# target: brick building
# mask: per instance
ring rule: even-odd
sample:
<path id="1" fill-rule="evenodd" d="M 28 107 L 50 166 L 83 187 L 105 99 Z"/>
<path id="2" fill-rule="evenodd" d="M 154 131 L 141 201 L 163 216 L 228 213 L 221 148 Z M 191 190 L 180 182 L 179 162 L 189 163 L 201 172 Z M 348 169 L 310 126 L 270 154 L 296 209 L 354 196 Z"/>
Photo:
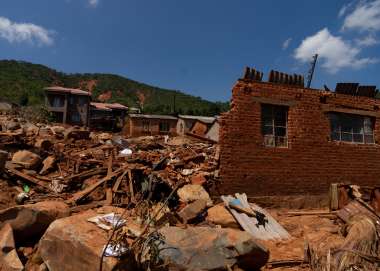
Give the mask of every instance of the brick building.
<path id="1" fill-rule="evenodd" d="M 262 74 L 253 70 L 237 81 L 232 91 L 231 110 L 222 116 L 220 123 L 221 171 L 222 183 L 221 192 L 231 194 L 237 192 L 245 192 L 250 196 L 321 195 L 328 191 L 330 183 L 337 182 L 365 185 L 380 185 L 380 100 L 375 99 L 375 87 L 352 84 L 338 84 L 335 92 L 304 88 L 302 77 L 271 72 L 269 82 L 261 82 Z"/>
<path id="2" fill-rule="evenodd" d="M 78 89 L 67 88 L 55 86 L 53 87 L 48 87 L 44 89 L 46 94 L 46 103 L 48 110 L 52 113 L 55 118 L 57 122 L 79 125 L 88 126 L 89 105 L 91 100 L 91 95 L 89 92 Z"/>
<path id="3" fill-rule="evenodd" d="M 128 113 L 128 107 L 118 103 L 107 103 L 91 102 L 90 107 L 89 124 L 91 128 L 105 130 L 119 131 L 123 128 L 125 124 L 125 120 Z"/>
<path id="4" fill-rule="evenodd" d="M 158 115 L 136 114 L 129 114 L 129 116 L 124 129 L 127 136 L 134 137 L 140 136 L 157 135 L 177 135 L 177 117 L 172 116 L 168 115 Z"/>

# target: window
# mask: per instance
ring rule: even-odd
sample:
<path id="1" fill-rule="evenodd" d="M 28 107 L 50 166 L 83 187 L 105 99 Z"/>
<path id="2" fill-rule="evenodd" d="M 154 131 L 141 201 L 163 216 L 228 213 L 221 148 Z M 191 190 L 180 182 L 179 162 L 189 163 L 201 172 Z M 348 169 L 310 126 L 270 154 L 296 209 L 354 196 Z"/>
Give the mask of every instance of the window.
<path id="1" fill-rule="evenodd" d="M 160 122 L 159 125 L 159 131 L 162 132 L 169 132 L 169 123 L 167 122 Z"/>
<path id="2" fill-rule="evenodd" d="M 59 95 L 53 96 L 55 95 L 50 95 L 48 96 L 49 104 L 52 107 L 63 107 L 64 105 L 64 100 L 65 100 L 64 96 Z"/>
<path id="3" fill-rule="evenodd" d="M 143 131 L 147 131 L 146 132 L 150 131 L 150 122 L 146 120 L 144 120 L 143 123 Z"/>
<path id="4" fill-rule="evenodd" d="M 288 107 L 284 106 L 270 105 L 266 104 L 262 104 L 261 108 L 262 120 L 262 133 L 264 137 L 264 142 L 265 146 L 276 147 L 287 147 L 288 143 L 287 134 L 287 123 Z"/>
<path id="5" fill-rule="evenodd" d="M 374 128 L 373 119 L 370 117 L 350 114 L 340 113 L 329 113 L 329 116 L 331 128 L 331 139 L 337 141 L 342 141 L 346 142 L 359 143 L 370 144 L 374 143 L 374 137 L 373 126 Z"/>

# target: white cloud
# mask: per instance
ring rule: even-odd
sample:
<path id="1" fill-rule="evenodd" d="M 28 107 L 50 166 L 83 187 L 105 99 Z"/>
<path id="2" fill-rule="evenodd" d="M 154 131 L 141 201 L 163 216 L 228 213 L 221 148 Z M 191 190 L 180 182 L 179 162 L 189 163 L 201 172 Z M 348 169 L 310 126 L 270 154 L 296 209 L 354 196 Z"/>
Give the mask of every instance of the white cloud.
<path id="1" fill-rule="evenodd" d="M 372 1 L 360 1 L 353 11 L 345 17 L 342 29 L 345 30 L 349 30 L 354 29 L 362 31 L 376 31 L 380 30 L 380 0 L 376 0 Z"/>
<path id="2" fill-rule="evenodd" d="M 358 56 L 361 51 L 360 47 L 354 46 L 349 42 L 342 39 L 341 37 L 332 35 L 327 28 L 325 28 L 315 34 L 304 39 L 298 48 L 294 51 L 294 57 L 301 62 L 309 62 L 314 54 L 319 54 L 319 60 L 322 64 L 322 67 L 331 73 L 335 73 L 344 68 L 351 68 L 358 69 L 370 64 L 378 62 L 378 60 L 374 58 L 361 58 Z"/>
<path id="3" fill-rule="evenodd" d="M 92 7 L 97 7 L 98 3 L 99 5 L 99 0 L 88 0 L 89 5 Z"/>
<path id="4" fill-rule="evenodd" d="M 283 50 L 286 50 L 289 46 L 292 40 L 292 38 L 289 38 L 283 42 L 282 47 Z"/>
<path id="5" fill-rule="evenodd" d="M 340 18 L 344 16 L 347 12 L 350 7 L 351 7 L 353 3 L 351 1 L 351 3 L 343 5 L 341 9 L 339 10 L 338 17 Z"/>
<path id="6" fill-rule="evenodd" d="M 35 43 L 39 45 L 51 45 L 55 42 L 52 37 L 52 32 L 40 26 L 30 23 L 16 23 L 11 21 L 7 18 L 3 17 L 0 17 L 0 38 L 6 39 L 9 43 L 19 43 L 24 42 Z"/>
<path id="7" fill-rule="evenodd" d="M 375 45 L 380 43 L 373 35 L 369 35 L 365 37 L 360 39 L 359 38 L 355 40 L 356 44 L 361 47 L 367 47 Z"/>

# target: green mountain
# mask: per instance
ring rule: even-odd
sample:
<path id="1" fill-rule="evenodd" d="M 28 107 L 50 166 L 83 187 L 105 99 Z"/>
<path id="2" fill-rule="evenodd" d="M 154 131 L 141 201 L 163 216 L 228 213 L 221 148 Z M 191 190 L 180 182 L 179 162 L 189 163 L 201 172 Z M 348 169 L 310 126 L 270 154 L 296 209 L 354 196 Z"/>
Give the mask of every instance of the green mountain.
<path id="1" fill-rule="evenodd" d="M 128 106 L 141 108 L 144 113 L 165 114 L 174 113 L 201 115 L 215 115 L 228 110 L 229 105 L 228 102 L 212 102 L 204 100 L 199 97 L 195 97 L 176 90 L 171 90 L 159 88 L 135 81 L 118 75 L 97 73 L 91 74 L 87 73 L 83 74 L 69 74 L 57 71 L 45 66 L 21 61 L 9 60 L 0 60 L 0 97 L 22 105 L 40 105 L 44 103 L 44 87 L 55 85 L 73 88 L 79 88 L 92 92 L 92 98 L 94 101 L 107 102 L 118 102 Z"/>

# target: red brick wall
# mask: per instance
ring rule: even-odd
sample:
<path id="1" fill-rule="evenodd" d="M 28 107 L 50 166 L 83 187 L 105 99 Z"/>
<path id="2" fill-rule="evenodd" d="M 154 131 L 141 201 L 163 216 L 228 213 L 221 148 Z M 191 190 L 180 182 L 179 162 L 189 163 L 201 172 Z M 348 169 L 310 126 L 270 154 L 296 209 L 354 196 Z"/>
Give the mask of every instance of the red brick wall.
<path id="1" fill-rule="evenodd" d="M 321 96 L 327 96 L 325 103 L 333 107 L 348 108 L 376 112 L 380 106 L 380 101 L 364 97 L 356 97 L 317 90 L 306 89 L 269 83 L 253 82 L 239 80 L 233 89 L 231 110 L 222 116 L 220 128 L 222 193 L 246 192 L 250 196 L 291 195 L 322 194 L 328 191 L 330 183 L 335 182 L 353 183 L 363 185 L 380 185 L 380 129 L 379 118 L 375 122 L 375 138 L 376 144 L 369 145 L 330 141 L 330 123 L 326 113 L 322 109 Z M 283 101 L 295 102 L 294 106 L 289 106 L 288 119 L 288 148 L 272 148 L 263 146 L 263 137 L 261 131 L 261 110 L 260 103 L 254 97 L 268 98 Z"/>

